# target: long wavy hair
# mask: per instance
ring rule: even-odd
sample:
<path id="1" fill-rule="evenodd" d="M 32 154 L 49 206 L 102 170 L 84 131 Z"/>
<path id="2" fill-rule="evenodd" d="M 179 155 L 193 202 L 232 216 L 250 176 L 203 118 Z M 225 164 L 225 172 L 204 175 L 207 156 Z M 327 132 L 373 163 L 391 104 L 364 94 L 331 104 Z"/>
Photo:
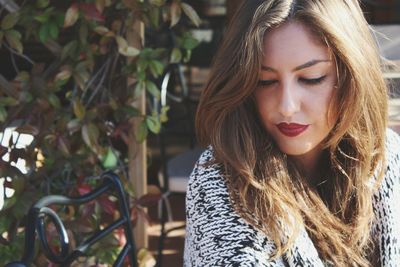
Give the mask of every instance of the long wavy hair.
<path id="1" fill-rule="evenodd" d="M 372 197 L 383 176 L 385 166 L 384 149 L 387 120 L 387 90 L 382 74 L 379 56 L 368 26 L 357 0 L 244 0 L 230 23 L 221 46 L 214 60 L 209 79 L 201 98 L 196 117 L 196 130 L 199 141 L 204 145 L 212 145 L 215 159 L 223 168 L 233 204 L 242 217 L 265 233 L 275 242 L 276 252 L 272 257 L 278 257 L 289 251 L 298 233 L 304 226 L 322 258 L 338 266 L 369 266 L 373 263 L 373 241 L 370 232 L 373 219 Z M 263 54 L 262 46 L 264 37 L 269 30 L 289 21 L 295 21 L 303 24 L 332 51 L 337 67 L 337 89 L 328 111 L 338 114 L 335 126 L 324 142 L 324 155 L 321 160 L 320 181 L 309 182 L 299 168 L 277 146 L 262 125 L 254 100 L 254 92 L 257 87 Z"/>

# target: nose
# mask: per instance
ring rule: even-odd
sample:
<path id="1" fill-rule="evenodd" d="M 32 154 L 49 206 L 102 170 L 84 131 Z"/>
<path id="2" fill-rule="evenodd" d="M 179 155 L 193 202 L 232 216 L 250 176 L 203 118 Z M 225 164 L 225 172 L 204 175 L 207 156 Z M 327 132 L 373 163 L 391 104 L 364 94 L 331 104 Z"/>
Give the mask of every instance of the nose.
<path id="1" fill-rule="evenodd" d="M 288 85 L 282 85 L 281 92 L 281 96 L 279 104 L 279 112 L 285 117 L 291 117 L 300 110 L 300 97 L 294 85 L 286 84 Z"/>

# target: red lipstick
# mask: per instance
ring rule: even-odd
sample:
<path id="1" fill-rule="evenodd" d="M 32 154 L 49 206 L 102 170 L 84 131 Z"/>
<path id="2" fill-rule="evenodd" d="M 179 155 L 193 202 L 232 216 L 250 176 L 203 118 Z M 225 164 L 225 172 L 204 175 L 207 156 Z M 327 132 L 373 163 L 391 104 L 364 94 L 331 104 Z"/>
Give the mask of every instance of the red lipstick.
<path id="1" fill-rule="evenodd" d="M 305 125 L 293 123 L 280 123 L 276 125 L 280 132 L 285 135 L 289 137 L 294 137 L 301 134 L 303 132 L 307 129 L 309 125 Z"/>

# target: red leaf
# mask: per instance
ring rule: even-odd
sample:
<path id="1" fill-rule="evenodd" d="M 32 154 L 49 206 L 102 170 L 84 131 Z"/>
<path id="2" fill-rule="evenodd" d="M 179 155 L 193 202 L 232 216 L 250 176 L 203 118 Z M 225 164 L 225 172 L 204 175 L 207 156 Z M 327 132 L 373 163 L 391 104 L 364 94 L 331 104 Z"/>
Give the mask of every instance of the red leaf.
<path id="1" fill-rule="evenodd" d="M 79 56 L 79 60 L 85 60 L 86 58 L 86 53 L 82 52 L 81 52 Z"/>
<path id="2" fill-rule="evenodd" d="M 119 228 L 115 230 L 116 236 L 119 242 L 119 244 L 121 247 L 126 243 L 126 239 L 125 232 L 123 228 Z M 126 258 L 128 258 L 127 256 Z"/>
<path id="3" fill-rule="evenodd" d="M 137 200 L 137 204 L 144 207 L 150 207 L 156 205 L 161 198 L 161 194 L 153 194 L 149 193 L 142 196 Z"/>
<path id="4" fill-rule="evenodd" d="M 88 193 L 92 190 L 91 186 L 84 184 L 82 184 L 78 186 L 78 191 L 80 195 L 83 195 Z"/>
<path id="5" fill-rule="evenodd" d="M 81 214 L 81 218 L 84 219 L 85 219 L 92 215 L 95 211 L 94 212 L 95 207 L 94 202 L 90 202 L 89 204 L 84 205 L 84 207 L 82 209 Z"/>
<path id="6" fill-rule="evenodd" d="M 131 210 L 130 218 L 132 222 L 132 226 L 136 226 L 137 221 L 138 217 L 138 209 L 137 207 L 133 207 Z"/>
<path id="7" fill-rule="evenodd" d="M 82 11 L 86 19 L 91 20 L 100 21 L 98 22 L 103 22 L 105 21 L 105 17 L 101 14 L 94 3 L 80 3 L 79 6 L 80 11 Z"/>
<path id="8" fill-rule="evenodd" d="M 116 205 L 115 202 L 111 201 L 107 196 L 104 196 L 100 198 L 98 202 L 107 214 L 113 215 L 116 209 Z"/>

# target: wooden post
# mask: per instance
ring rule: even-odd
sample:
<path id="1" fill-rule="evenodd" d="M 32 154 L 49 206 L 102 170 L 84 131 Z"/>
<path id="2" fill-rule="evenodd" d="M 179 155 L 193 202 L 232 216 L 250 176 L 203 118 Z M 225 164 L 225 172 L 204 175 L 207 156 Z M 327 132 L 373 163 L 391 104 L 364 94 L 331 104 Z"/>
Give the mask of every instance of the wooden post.
<path id="1" fill-rule="evenodd" d="M 137 198 L 147 193 L 147 150 L 146 141 L 139 143 L 136 140 L 135 134 L 141 122 L 141 118 L 136 118 L 131 121 L 132 128 L 129 137 L 130 142 L 128 147 L 129 159 L 129 176 L 135 188 Z M 142 48 L 144 40 L 144 24 L 137 20 L 132 27 L 127 33 L 127 41 L 129 45 L 139 49 Z M 134 230 L 135 240 L 137 248 L 148 247 L 147 226 L 143 218 L 140 217 Z M 143 115 L 145 112 L 145 93 L 144 90 L 135 102 L 134 105 Z M 128 85 L 135 83 L 135 80 L 129 78 Z"/>

